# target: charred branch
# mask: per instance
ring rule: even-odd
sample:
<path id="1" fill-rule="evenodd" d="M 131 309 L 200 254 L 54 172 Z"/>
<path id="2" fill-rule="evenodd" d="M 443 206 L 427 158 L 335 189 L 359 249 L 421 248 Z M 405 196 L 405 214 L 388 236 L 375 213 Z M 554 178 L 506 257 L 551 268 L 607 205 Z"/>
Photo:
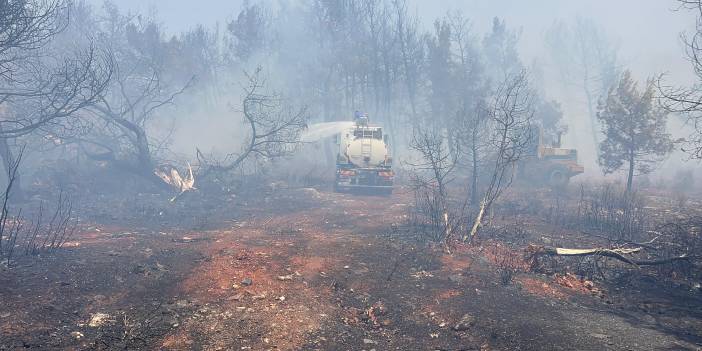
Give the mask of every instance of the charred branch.
<path id="1" fill-rule="evenodd" d="M 681 261 L 689 261 L 696 257 L 685 255 L 658 259 L 642 260 L 626 257 L 636 253 L 641 253 L 644 249 L 643 247 L 631 248 L 617 248 L 613 249 L 603 248 L 574 249 L 570 248 L 564 248 L 530 245 L 526 250 L 528 258 L 533 262 L 540 256 L 559 256 L 566 257 L 589 256 L 599 256 L 611 258 L 635 266 L 650 266 L 661 265 Z"/>
<path id="2" fill-rule="evenodd" d="M 198 156 L 203 170 L 200 177 L 204 179 L 214 173 L 222 173 L 231 171 L 239 167 L 250 157 L 254 157 L 264 160 L 269 160 L 288 155 L 299 147 L 301 134 L 307 127 L 307 106 L 296 108 L 289 106 L 282 97 L 276 94 L 264 93 L 265 81 L 261 76 L 263 68 L 259 67 L 253 74 L 246 74 L 248 81 L 248 86 L 244 88 L 241 113 L 249 133 L 248 138 L 242 147 L 243 151 L 237 154 L 228 154 L 224 161 L 218 162 L 209 159 L 198 149 Z"/>

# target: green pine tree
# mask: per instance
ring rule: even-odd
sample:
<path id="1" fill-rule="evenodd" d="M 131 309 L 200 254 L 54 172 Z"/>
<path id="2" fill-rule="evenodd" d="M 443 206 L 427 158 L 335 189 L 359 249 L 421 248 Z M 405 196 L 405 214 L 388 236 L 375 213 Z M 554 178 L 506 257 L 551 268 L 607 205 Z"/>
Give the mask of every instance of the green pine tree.
<path id="1" fill-rule="evenodd" d="M 626 189 L 630 193 L 634 175 L 650 173 L 658 163 L 671 153 L 674 147 L 674 143 L 666 128 L 668 112 L 658 106 L 655 99 L 655 86 L 653 81 L 649 80 L 644 91 L 640 91 L 630 72 L 626 70 L 622 75 L 618 83 L 612 87 L 604 100 L 599 103 L 597 116 L 602 128 L 604 139 L 600 144 L 599 158 L 598 162 L 602 167 L 605 174 L 616 172 L 626 166 L 628 173 Z"/>

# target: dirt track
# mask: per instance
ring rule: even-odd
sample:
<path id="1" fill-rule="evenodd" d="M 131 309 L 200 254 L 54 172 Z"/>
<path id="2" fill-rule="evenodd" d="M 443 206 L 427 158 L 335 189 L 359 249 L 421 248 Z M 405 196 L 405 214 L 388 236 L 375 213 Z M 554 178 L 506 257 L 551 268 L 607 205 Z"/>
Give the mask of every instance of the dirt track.
<path id="1" fill-rule="evenodd" d="M 618 291 L 590 286 L 575 278 L 518 273 L 505 285 L 497 268 L 503 257 L 520 256 L 520 252 L 487 240 L 478 247 L 458 247 L 451 256 L 403 228 L 410 196 L 401 193 L 388 197 L 368 197 L 337 194 L 305 189 L 284 191 L 255 204 L 234 203 L 211 212 L 208 224 L 186 226 L 176 218 L 188 214 L 176 211 L 158 219 L 143 218 L 143 225 L 122 220 L 86 225 L 69 248 L 53 256 L 22 260 L 17 267 L 0 269 L 0 298 L 5 302 L 0 307 L 0 350 L 37 349 L 313 350 L 693 350 L 702 349 L 702 303 L 699 295 L 640 286 Z"/>

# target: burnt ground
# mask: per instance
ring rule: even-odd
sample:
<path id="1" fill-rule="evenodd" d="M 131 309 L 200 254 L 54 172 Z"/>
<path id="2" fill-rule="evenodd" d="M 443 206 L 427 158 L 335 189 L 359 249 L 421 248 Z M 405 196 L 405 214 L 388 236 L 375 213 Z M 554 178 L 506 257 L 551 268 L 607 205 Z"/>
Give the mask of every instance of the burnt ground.
<path id="1" fill-rule="evenodd" d="M 49 255 L 20 258 L 13 267 L 0 267 L 0 350 L 99 350 L 138 349 L 188 350 L 696 350 L 702 349 L 702 294 L 683 287 L 662 283 L 644 274 L 624 284 L 586 281 L 573 275 L 549 275 L 527 272 L 519 250 L 497 241 L 486 240 L 477 245 L 455 247 L 450 254 L 405 226 L 412 196 L 401 191 L 389 197 L 356 196 L 309 189 L 274 191 L 256 201 L 247 202 L 236 197 L 222 198 L 217 205 L 199 206 L 197 196 L 163 209 L 163 197 L 132 198 L 120 202 L 101 199 L 82 205 L 91 210 L 66 248 Z"/>

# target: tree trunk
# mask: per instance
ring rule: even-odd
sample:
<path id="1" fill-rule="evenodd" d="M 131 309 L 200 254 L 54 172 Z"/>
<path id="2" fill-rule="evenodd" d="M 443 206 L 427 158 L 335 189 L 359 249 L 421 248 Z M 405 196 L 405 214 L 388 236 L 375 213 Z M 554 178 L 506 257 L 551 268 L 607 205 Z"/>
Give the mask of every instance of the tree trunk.
<path id="1" fill-rule="evenodd" d="M 471 139 L 472 171 L 472 187 L 471 191 L 470 204 L 473 206 L 477 205 L 478 201 L 478 176 L 479 178 L 478 169 L 479 168 L 478 161 L 478 134 L 477 129 L 478 127 L 477 122 L 473 127 L 471 134 Z"/>
<path id="2" fill-rule="evenodd" d="M 629 194 L 631 193 L 633 180 L 634 172 L 634 159 L 633 154 L 629 154 L 629 165 L 627 182 L 626 187 L 626 193 Z"/>
<path id="3" fill-rule="evenodd" d="M 135 148 L 136 148 L 138 163 L 138 167 L 142 168 L 145 172 L 152 173 L 155 167 L 153 160 L 151 155 L 147 137 L 145 132 L 141 131 L 140 133 L 137 133 L 136 142 Z"/>
<path id="4" fill-rule="evenodd" d="M 586 98 L 587 105 L 590 122 L 591 131 L 595 150 L 596 151 L 595 155 L 599 155 L 599 150 L 600 150 L 598 138 L 597 117 L 595 110 L 594 111 L 595 100 L 590 90 L 590 86 L 589 82 L 590 78 L 589 71 L 587 65 L 583 68 L 585 69 L 583 83 L 583 88 Z"/>
<path id="5" fill-rule="evenodd" d="M 333 67 L 330 67 L 323 85 L 322 100 L 323 98 L 323 122 L 330 122 L 334 120 L 332 116 L 332 107 L 331 86 L 334 72 Z M 327 139 L 322 142 L 325 156 L 325 166 L 333 167 L 336 163 L 336 155 L 333 150 L 334 144 L 332 141 Z"/>
<path id="6" fill-rule="evenodd" d="M 468 236 L 463 238 L 464 242 L 468 240 L 472 243 L 480 228 L 481 227 L 486 208 L 486 203 L 487 199 L 485 198 L 484 198 L 481 203 L 479 211 L 471 230 Z"/>
<path id="7" fill-rule="evenodd" d="M 7 176 L 11 170 L 14 159 L 12 152 L 7 139 L 5 138 L 0 138 L 0 158 L 2 158 L 3 168 Z M 24 197 L 24 195 L 21 184 L 21 179 L 19 171 L 17 171 L 15 177 L 13 188 L 12 197 L 16 200 L 22 200 Z"/>
<path id="8" fill-rule="evenodd" d="M 476 150 L 473 150 L 472 163 L 472 185 L 470 201 L 470 205 L 476 205 L 478 201 L 478 161 L 477 157 Z"/>

